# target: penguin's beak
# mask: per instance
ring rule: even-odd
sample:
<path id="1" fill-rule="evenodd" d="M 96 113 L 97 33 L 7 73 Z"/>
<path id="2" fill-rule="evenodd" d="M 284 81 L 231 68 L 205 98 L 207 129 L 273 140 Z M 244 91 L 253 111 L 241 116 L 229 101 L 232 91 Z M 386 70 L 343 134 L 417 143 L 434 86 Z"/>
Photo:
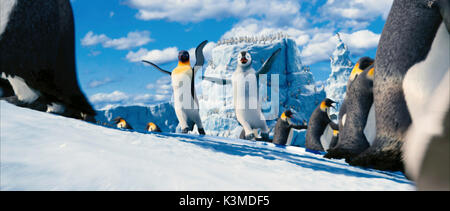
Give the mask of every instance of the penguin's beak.
<path id="1" fill-rule="evenodd" d="M 242 64 L 245 64 L 249 61 L 244 57 L 240 60 Z"/>

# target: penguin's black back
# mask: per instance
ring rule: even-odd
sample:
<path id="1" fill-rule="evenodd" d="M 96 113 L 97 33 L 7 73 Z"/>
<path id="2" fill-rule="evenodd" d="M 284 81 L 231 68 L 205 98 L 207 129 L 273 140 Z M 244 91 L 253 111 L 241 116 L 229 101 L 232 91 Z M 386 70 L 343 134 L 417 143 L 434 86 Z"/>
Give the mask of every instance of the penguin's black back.
<path id="1" fill-rule="evenodd" d="M 71 5 L 69 0 L 18 0 L 9 17 L 9 21 L 4 32 L 0 38 L 0 70 L 8 76 L 18 76 L 24 79 L 28 86 L 39 91 L 48 103 L 55 102 L 61 102 L 66 106 L 78 111 L 94 116 L 95 112 L 79 88 L 76 72 L 75 62 L 74 23 Z"/>
<path id="2" fill-rule="evenodd" d="M 377 169 L 384 170 L 403 170 L 402 156 L 401 151 L 404 136 L 412 121 L 408 109 L 404 96 L 403 87 L 403 80 L 408 70 L 414 65 L 424 60 L 429 52 L 437 31 L 442 21 L 439 5 L 437 1 L 413 0 L 395 0 L 393 4 L 381 36 L 376 55 L 375 63 L 374 92 L 374 101 L 376 117 L 376 128 L 377 134 L 372 146 L 357 157 L 352 161 L 352 165 L 370 166 Z"/>
<path id="3" fill-rule="evenodd" d="M 290 131 L 291 127 L 288 122 L 283 120 L 280 118 L 279 118 L 276 123 L 274 132 L 273 143 L 282 145 L 286 145 L 287 141 Z"/>
<path id="4" fill-rule="evenodd" d="M 321 110 L 319 105 L 314 111 L 311 116 L 308 124 L 308 128 L 307 130 L 305 146 L 309 149 L 314 150 L 324 151 L 322 144 L 321 146 L 320 138 L 324 132 L 326 128 L 331 121 L 327 113 Z"/>

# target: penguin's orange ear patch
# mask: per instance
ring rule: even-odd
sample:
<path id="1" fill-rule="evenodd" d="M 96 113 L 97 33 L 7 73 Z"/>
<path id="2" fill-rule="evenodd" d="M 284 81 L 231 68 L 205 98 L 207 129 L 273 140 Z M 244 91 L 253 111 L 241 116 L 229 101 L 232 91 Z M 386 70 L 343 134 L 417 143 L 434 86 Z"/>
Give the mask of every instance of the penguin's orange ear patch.
<path id="1" fill-rule="evenodd" d="M 155 124 L 151 122 L 152 123 L 148 123 L 147 127 L 148 131 L 152 131 L 156 130 L 156 125 Z"/>
<path id="2" fill-rule="evenodd" d="M 284 111 L 281 116 L 281 120 L 282 118 L 283 120 L 287 118 L 286 114 L 285 113 Z"/>
<path id="3" fill-rule="evenodd" d="M 339 131 L 337 130 L 333 130 L 333 136 L 338 136 L 339 135 Z"/>
<path id="4" fill-rule="evenodd" d="M 350 78 L 349 77 L 350 81 L 351 81 L 355 80 L 356 76 L 357 76 L 364 71 L 360 69 L 360 65 L 358 62 L 353 69 L 351 73 Z"/>
<path id="5" fill-rule="evenodd" d="M 327 106 L 325 101 L 324 101 L 320 104 L 320 109 L 323 111 L 327 111 L 325 110 L 329 107 Z"/>
<path id="6" fill-rule="evenodd" d="M 368 78 L 372 80 L 374 79 L 374 67 L 373 67 L 368 71 L 367 76 Z"/>

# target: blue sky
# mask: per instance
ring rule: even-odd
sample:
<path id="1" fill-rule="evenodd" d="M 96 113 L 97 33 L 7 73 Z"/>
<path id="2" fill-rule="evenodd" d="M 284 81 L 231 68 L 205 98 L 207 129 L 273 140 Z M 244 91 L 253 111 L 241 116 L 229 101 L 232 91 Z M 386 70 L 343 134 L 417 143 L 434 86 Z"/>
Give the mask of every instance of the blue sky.
<path id="1" fill-rule="evenodd" d="M 170 99 L 170 81 L 162 74 L 138 62 L 143 58 L 154 61 L 169 70 L 176 66 L 176 52 L 180 50 L 191 50 L 203 40 L 209 40 L 210 44 L 205 49 L 206 57 L 219 39 L 233 36 L 269 34 L 281 31 L 286 33 L 297 42 L 302 53 L 302 60 L 306 65 L 310 65 L 316 80 L 326 80 L 330 72 L 329 57 L 336 46 L 335 33 L 339 31 L 351 51 L 353 62 L 361 56 L 375 57 L 376 49 L 392 0 L 350 0 L 346 1 L 320 0 L 299 1 L 291 0 L 162 0 L 71 0 L 74 12 L 76 33 L 76 55 L 78 75 L 82 89 L 95 105 L 131 103 L 149 104 Z"/>

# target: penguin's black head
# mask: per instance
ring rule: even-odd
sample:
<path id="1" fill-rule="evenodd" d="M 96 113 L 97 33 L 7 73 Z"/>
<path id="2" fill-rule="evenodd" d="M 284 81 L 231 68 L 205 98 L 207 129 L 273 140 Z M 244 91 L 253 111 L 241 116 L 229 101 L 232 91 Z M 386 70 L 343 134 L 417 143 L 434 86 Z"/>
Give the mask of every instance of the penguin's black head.
<path id="1" fill-rule="evenodd" d="M 113 120 L 115 124 L 117 124 L 121 122 L 121 121 L 125 121 L 124 120 L 122 117 L 118 117 Z"/>
<path id="2" fill-rule="evenodd" d="M 372 58 L 368 57 L 363 57 L 358 60 L 359 68 L 362 70 L 364 70 L 370 66 L 374 63 L 374 60 Z"/>
<path id="3" fill-rule="evenodd" d="M 336 102 L 328 98 L 326 100 L 325 98 L 325 102 L 324 100 L 326 106 L 329 107 L 331 107 L 336 108 L 332 105 L 336 103 Z"/>
<path id="4" fill-rule="evenodd" d="M 286 110 L 284 113 L 286 117 L 291 118 L 293 118 L 293 114 L 294 115 L 292 111 L 290 110 Z"/>
<path id="5" fill-rule="evenodd" d="M 178 56 L 178 60 L 183 63 L 185 63 L 189 61 L 190 59 L 189 53 L 188 52 L 183 50 L 184 51 L 180 51 Z"/>

